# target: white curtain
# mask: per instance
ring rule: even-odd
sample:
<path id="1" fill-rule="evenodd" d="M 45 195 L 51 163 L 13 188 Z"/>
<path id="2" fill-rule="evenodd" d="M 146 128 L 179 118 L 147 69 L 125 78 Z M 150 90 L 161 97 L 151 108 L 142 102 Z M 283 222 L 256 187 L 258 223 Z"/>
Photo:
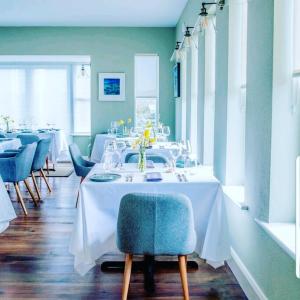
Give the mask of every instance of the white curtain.
<path id="1" fill-rule="evenodd" d="M 52 127 L 64 129 L 67 134 L 71 132 L 72 124 L 71 111 L 69 67 L 65 66 L 51 67 L 53 66 L 1 66 L 0 71 L 0 115 L 8 115 L 13 119 L 15 128 L 25 127 L 34 129 Z"/>

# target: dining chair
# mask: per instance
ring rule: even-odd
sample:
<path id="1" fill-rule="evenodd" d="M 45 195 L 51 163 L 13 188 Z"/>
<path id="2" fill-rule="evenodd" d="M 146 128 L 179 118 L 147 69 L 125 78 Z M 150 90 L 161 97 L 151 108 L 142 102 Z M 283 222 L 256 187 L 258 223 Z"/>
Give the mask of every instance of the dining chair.
<path id="1" fill-rule="evenodd" d="M 185 300 L 189 299 L 186 262 L 187 264 L 187 255 L 193 253 L 196 245 L 196 234 L 194 228 L 194 222 L 191 201 L 186 196 L 179 194 L 155 194 L 133 193 L 124 196 L 121 201 L 119 210 L 117 226 L 117 245 L 120 251 L 125 253 L 125 264 L 122 294 L 122 300 L 126 300 L 127 298 L 132 267 L 133 255 L 149 255 L 153 256 L 160 255 L 178 255 L 180 273 L 183 291 Z"/>
<path id="2" fill-rule="evenodd" d="M 39 137 L 37 135 L 31 134 L 20 134 L 16 136 L 18 137 L 16 138 L 19 138 L 21 142 L 22 145 L 26 145 L 36 142 L 36 144 L 39 140 Z"/>
<path id="3" fill-rule="evenodd" d="M 153 163 L 167 163 L 169 162 L 167 158 L 159 154 L 146 154 L 146 159 L 149 160 L 153 161 Z M 139 154 L 135 153 L 128 153 L 125 158 L 125 163 L 138 163 L 139 158 Z"/>
<path id="4" fill-rule="evenodd" d="M 2 134 L 0 134 L 0 138 L 6 138 L 6 135 Z"/>
<path id="5" fill-rule="evenodd" d="M 27 178 L 29 177 L 36 149 L 36 143 L 32 143 L 27 145 L 21 149 L 21 151 L 15 153 L 11 152 L 5 152 L 0 154 L 0 174 L 4 182 L 13 183 L 17 194 L 18 199 L 20 203 L 25 215 L 28 215 L 23 198 L 21 194 L 19 186 L 19 182 L 23 181 L 36 207 L 38 203 L 28 183 Z"/>
<path id="6" fill-rule="evenodd" d="M 78 148 L 77 144 L 73 144 L 69 145 L 69 150 L 70 154 L 73 164 L 75 172 L 76 175 L 80 177 L 81 177 L 80 184 L 81 184 L 84 179 L 90 171 L 95 164 L 95 163 L 84 159 L 81 154 L 79 147 Z M 79 195 L 79 190 L 77 196 L 76 207 L 77 207 Z"/>
<path id="7" fill-rule="evenodd" d="M 38 195 L 39 200 L 41 200 L 41 194 L 38 187 L 35 177 L 34 172 L 39 172 L 40 174 L 40 178 L 43 178 L 49 192 L 51 193 L 51 188 L 43 170 L 49 151 L 51 141 L 50 137 L 46 139 L 41 139 L 38 141 L 36 150 L 31 169 L 31 175 L 37 195 Z"/>

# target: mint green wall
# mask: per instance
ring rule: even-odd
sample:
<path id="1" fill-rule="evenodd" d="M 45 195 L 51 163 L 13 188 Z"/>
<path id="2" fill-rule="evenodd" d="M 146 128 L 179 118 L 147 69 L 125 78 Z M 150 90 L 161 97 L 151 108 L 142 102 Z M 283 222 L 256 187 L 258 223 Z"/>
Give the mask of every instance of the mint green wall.
<path id="1" fill-rule="evenodd" d="M 246 142 L 246 198 L 250 208 L 249 212 L 242 211 L 232 200 L 227 199 L 226 203 L 231 239 L 231 244 L 233 248 L 268 299 L 273 300 L 293 300 L 300 299 L 300 283 L 295 274 L 295 261 L 283 251 L 254 220 L 259 217 L 267 221 L 269 216 L 271 140 L 273 75 L 273 28 L 274 0 L 249 0 L 248 31 L 247 77 Z M 228 63 L 227 59 L 228 51 L 227 47 L 228 31 L 228 7 L 225 7 L 223 12 L 217 12 L 216 76 L 216 94 L 215 153 L 215 174 L 223 181 L 225 171 L 226 139 L 226 130 L 227 106 L 227 97 Z M 177 40 L 182 40 L 181 26 L 183 22 L 190 26 L 194 24 L 200 10 L 200 1 L 190 0 L 185 9 L 177 26 Z"/>
<path id="2" fill-rule="evenodd" d="M 159 109 L 162 122 L 171 126 L 173 137 L 174 135 L 174 122 L 175 108 L 173 96 L 172 73 L 172 65 L 170 58 L 174 48 L 175 32 L 175 28 L 131 28 L 87 27 L 82 28 L 76 27 L 2 27 L 0 30 L 0 55 L 91 55 L 91 119 L 92 135 L 106 130 L 110 125 L 111 120 L 132 117 L 134 116 L 134 55 L 137 53 L 158 53 L 160 60 L 160 102 Z M 125 72 L 126 76 L 126 101 L 117 103 L 107 102 L 99 102 L 97 98 L 97 72 Z M 87 145 L 82 145 L 83 150 Z"/>

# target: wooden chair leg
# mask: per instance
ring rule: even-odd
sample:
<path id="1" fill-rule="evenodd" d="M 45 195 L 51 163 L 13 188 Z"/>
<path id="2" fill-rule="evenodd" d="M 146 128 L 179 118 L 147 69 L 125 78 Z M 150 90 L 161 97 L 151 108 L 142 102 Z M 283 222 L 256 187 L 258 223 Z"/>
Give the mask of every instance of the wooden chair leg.
<path id="1" fill-rule="evenodd" d="M 35 206 L 37 207 L 38 205 L 38 203 L 31 189 L 29 184 L 28 183 L 27 179 L 25 179 L 24 182 L 27 189 L 33 201 Z"/>
<path id="2" fill-rule="evenodd" d="M 80 187 L 79 187 L 77 195 L 76 206 L 77 209 L 79 197 L 79 191 Z M 83 181 L 85 177 L 81 177 L 80 182 L 80 186 Z"/>
<path id="3" fill-rule="evenodd" d="M 126 254 L 125 259 L 124 280 L 123 278 L 122 298 L 122 300 L 127 300 L 128 292 L 130 281 L 131 271 L 132 267 L 132 263 L 133 255 L 131 254 Z"/>
<path id="4" fill-rule="evenodd" d="M 27 216 L 28 215 L 27 210 L 25 206 L 25 204 L 23 200 L 23 198 L 20 191 L 18 183 L 16 183 L 18 182 L 14 183 L 15 191 L 16 189 L 17 196 L 22 208 L 24 213 Z"/>
<path id="5" fill-rule="evenodd" d="M 46 161 L 46 165 L 47 175 L 49 175 L 49 159 L 47 156 Z"/>
<path id="6" fill-rule="evenodd" d="M 34 172 L 31 172 L 31 176 L 34 186 L 34 187 L 36 191 L 39 202 L 41 200 L 41 196 L 40 191 L 38 187 L 38 185 L 35 177 Z"/>
<path id="7" fill-rule="evenodd" d="M 41 176 L 44 180 L 47 186 L 49 192 L 51 193 L 51 189 L 47 179 L 45 175 L 45 174 L 41 168 L 40 171 Z"/>
<path id="8" fill-rule="evenodd" d="M 186 263 L 187 259 L 186 256 L 178 256 L 179 264 L 180 274 L 183 291 L 184 296 L 184 300 L 189 300 L 188 279 L 187 281 L 187 268 Z"/>

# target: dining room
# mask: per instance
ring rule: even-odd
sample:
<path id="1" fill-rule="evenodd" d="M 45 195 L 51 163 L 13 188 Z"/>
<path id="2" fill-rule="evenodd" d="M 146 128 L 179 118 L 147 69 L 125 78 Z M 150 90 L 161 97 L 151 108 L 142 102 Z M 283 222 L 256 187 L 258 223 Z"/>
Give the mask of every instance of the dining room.
<path id="1" fill-rule="evenodd" d="M 11 0 L 0 3 L 0 299 L 192 299 L 300 300 L 300 18 L 300 0 L 197 0 L 107 1 Z"/>

